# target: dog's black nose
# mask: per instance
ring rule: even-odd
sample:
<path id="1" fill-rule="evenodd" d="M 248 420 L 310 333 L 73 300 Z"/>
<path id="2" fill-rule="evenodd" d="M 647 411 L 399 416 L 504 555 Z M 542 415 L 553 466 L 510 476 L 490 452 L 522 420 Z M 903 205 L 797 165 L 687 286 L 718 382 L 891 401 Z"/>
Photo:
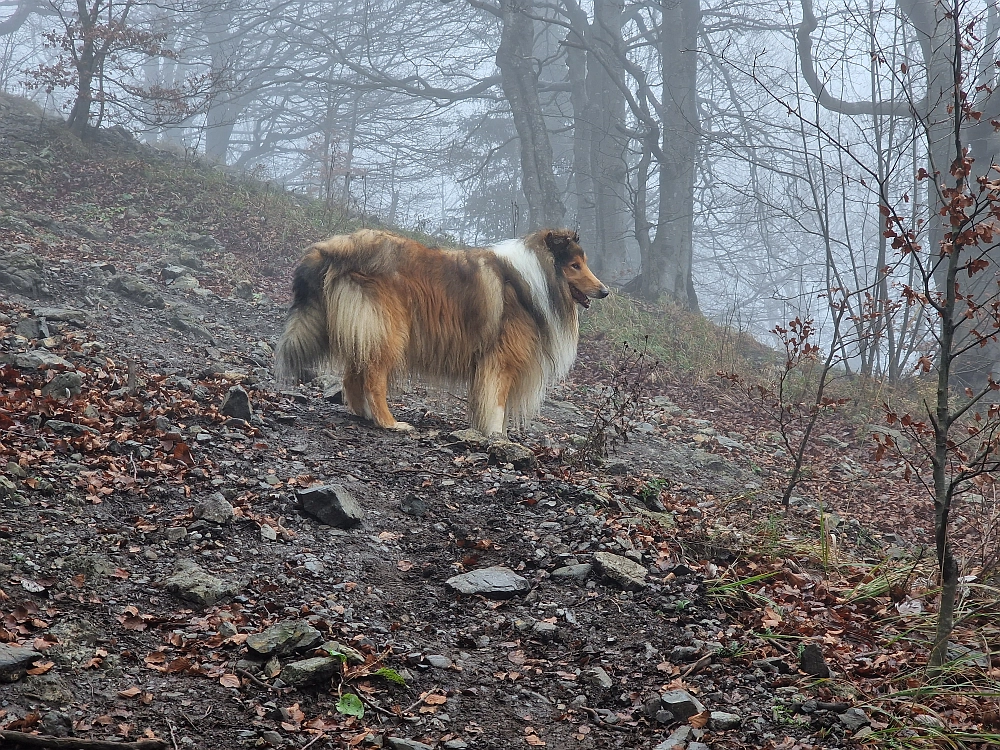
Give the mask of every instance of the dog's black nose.
<path id="1" fill-rule="evenodd" d="M 610 293 L 610 289 L 603 285 L 596 295 L 599 298 L 606 298 Z"/>

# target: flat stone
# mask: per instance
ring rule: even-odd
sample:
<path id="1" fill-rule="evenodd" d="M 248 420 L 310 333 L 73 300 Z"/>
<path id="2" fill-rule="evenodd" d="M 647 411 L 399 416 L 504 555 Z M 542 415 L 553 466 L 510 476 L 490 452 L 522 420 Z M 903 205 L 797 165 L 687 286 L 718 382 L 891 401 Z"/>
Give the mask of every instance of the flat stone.
<path id="1" fill-rule="evenodd" d="M 503 439 L 494 439 L 489 442 L 487 450 L 489 457 L 498 464 L 512 464 L 515 470 L 526 471 L 538 467 L 538 459 L 530 449 L 525 446 L 515 442 Z"/>
<path id="2" fill-rule="evenodd" d="M 162 296 L 154 288 L 139 277 L 127 274 L 119 274 L 110 279 L 107 286 L 111 290 L 126 298 L 133 300 L 144 306 L 156 309 L 164 309 L 167 305 Z"/>
<path id="3" fill-rule="evenodd" d="M 453 664 L 452 660 L 445 656 L 436 654 L 432 655 L 427 655 L 424 660 L 431 666 L 438 669 L 445 669 L 450 668 Z"/>
<path id="4" fill-rule="evenodd" d="M 348 528 L 363 521 L 365 514 L 359 503 L 349 491 L 341 485 L 332 484 L 315 486 L 296 491 L 296 496 L 301 506 L 302 512 L 318 520 L 322 523 L 338 528 Z"/>
<path id="5" fill-rule="evenodd" d="M 685 725 L 675 730 L 663 741 L 655 746 L 653 750 L 684 750 L 688 739 L 692 731 L 691 726 Z"/>
<path id="6" fill-rule="evenodd" d="M 199 281 L 192 275 L 186 273 L 177 277 L 176 277 L 170 285 L 171 290 L 189 291 L 200 287 Z"/>
<path id="7" fill-rule="evenodd" d="M 738 728 L 742 722 L 742 717 L 738 714 L 719 711 L 711 711 L 709 718 L 709 728 L 713 731 L 726 731 Z"/>
<path id="8" fill-rule="evenodd" d="M 86 323 L 90 316 L 85 312 L 80 310 L 69 308 L 41 307 L 32 309 L 33 314 L 40 318 L 44 318 L 48 321 L 63 321 L 81 324 Z"/>
<path id="9" fill-rule="evenodd" d="M 689 718 L 706 710 L 703 704 L 696 698 L 686 691 L 682 690 L 674 690 L 661 694 L 661 703 L 663 708 L 671 712 L 678 721 L 685 721 Z"/>
<path id="10" fill-rule="evenodd" d="M 593 559 L 599 570 L 608 578 L 623 588 L 628 589 L 640 589 L 646 587 L 645 579 L 647 571 L 644 566 L 625 557 L 606 552 L 596 552 Z"/>
<path id="11" fill-rule="evenodd" d="M 485 446 L 488 440 L 483 434 L 476 430 L 472 429 L 464 429 L 452 432 L 449 436 L 453 442 L 458 443 L 471 448 L 479 448 Z"/>
<path id="12" fill-rule="evenodd" d="M 314 647 L 322 641 L 322 635 L 320 631 L 303 621 L 284 621 L 276 624 L 259 633 L 247 636 L 246 644 L 248 648 L 258 654 L 265 656 L 274 655 L 281 656 Z"/>
<path id="13" fill-rule="evenodd" d="M 14 355 L 14 364 L 19 368 L 25 369 L 58 368 L 74 369 L 72 363 L 65 359 L 44 349 L 35 349 L 22 354 Z"/>
<path id="14" fill-rule="evenodd" d="M 969 666 L 975 666 L 984 669 L 989 669 L 990 665 L 990 658 L 984 653 L 970 648 L 960 644 L 949 643 L 947 647 L 946 657 L 948 661 L 960 662 L 961 664 Z"/>
<path id="15" fill-rule="evenodd" d="M 807 674 L 818 677 L 824 678 L 830 676 L 830 671 L 825 661 L 822 650 L 818 644 L 810 643 L 804 647 L 800 656 L 800 661 L 799 668 Z"/>
<path id="16" fill-rule="evenodd" d="M 195 519 L 201 519 L 217 525 L 222 525 L 231 521 L 234 517 L 234 507 L 225 498 L 221 493 L 213 493 L 212 495 L 195 505 L 193 511 L 193 515 Z"/>
<path id="17" fill-rule="evenodd" d="M 76 395 L 80 394 L 83 381 L 82 376 L 76 372 L 60 372 L 44 385 L 41 390 L 44 396 L 50 396 L 58 398 L 66 398 L 72 395 Z"/>
<path id="18" fill-rule="evenodd" d="M 700 652 L 699 648 L 692 646 L 675 646 L 672 650 L 669 657 L 671 662 L 676 663 L 690 662 L 697 659 Z"/>
<path id="19" fill-rule="evenodd" d="M 234 595 L 242 588 L 241 584 L 225 580 L 210 574 L 191 560 L 182 559 L 177 561 L 172 575 L 163 581 L 165 589 L 182 599 L 204 606 L 212 606 L 225 597 Z"/>
<path id="20" fill-rule="evenodd" d="M 507 599 L 527 592 L 531 588 L 527 580 L 506 567 L 497 566 L 472 571 L 449 578 L 445 583 L 452 590 L 463 595 L 481 595 L 495 599 Z"/>
<path id="21" fill-rule="evenodd" d="M 432 746 L 418 741 L 406 738 L 394 737 L 390 736 L 385 739 L 392 750 L 433 750 Z"/>
<path id="22" fill-rule="evenodd" d="M 67 434 L 79 436 L 85 434 L 99 434 L 99 431 L 91 427 L 61 420 L 50 419 L 46 421 L 44 426 L 56 433 L 63 434 Z"/>
<path id="23" fill-rule="evenodd" d="M 609 689 L 614 686 L 614 681 L 602 667 L 594 667 L 584 670 L 581 674 L 581 678 L 583 682 L 605 690 Z"/>
<path id="24" fill-rule="evenodd" d="M 862 709 L 854 707 L 850 707 L 845 712 L 838 715 L 838 719 L 843 726 L 852 731 L 857 731 L 863 727 L 870 724 L 870 719 Z"/>
<path id="25" fill-rule="evenodd" d="M 34 662 L 42 657 L 41 653 L 32 648 L 16 646 L 0 642 L 0 682 L 13 682 L 23 677 Z"/>
<path id="26" fill-rule="evenodd" d="M 562 579 L 566 579 L 585 580 L 590 574 L 592 570 L 592 565 L 587 563 L 564 566 L 553 570 L 550 574 L 551 578 Z"/>
<path id="27" fill-rule="evenodd" d="M 251 419 L 253 412 L 247 392 L 240 385 L 235 385 L 230 388 L 220 407 L 220 411 L 221 415 L 242 419 L 248 423 Z"/>
<path id="28" fill-rule="evenodd" d="M 300 686 L 318 683 L 329 679 L 341 669 L 342 662 L 339 658 L 327 656 L 319 656 L 293 662 L 286 664 L 281 671 L 281 680 L 290 686 Z"/>

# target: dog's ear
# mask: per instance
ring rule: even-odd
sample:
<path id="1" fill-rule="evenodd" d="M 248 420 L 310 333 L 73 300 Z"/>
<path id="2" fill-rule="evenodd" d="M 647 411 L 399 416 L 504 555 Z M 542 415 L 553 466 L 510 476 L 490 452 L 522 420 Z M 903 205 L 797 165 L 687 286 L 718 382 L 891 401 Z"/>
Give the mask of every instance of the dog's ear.
<path id="1" fill-rule="evenodd" d="M 545 242 L 550 251 L 555 255 L 559 255 L 567 251 L 571 242 L 577 242 L 578 238 L 575 235 L 571 237 L 567 231 L 563 230 L 550 230 L 545 233 Z"/>

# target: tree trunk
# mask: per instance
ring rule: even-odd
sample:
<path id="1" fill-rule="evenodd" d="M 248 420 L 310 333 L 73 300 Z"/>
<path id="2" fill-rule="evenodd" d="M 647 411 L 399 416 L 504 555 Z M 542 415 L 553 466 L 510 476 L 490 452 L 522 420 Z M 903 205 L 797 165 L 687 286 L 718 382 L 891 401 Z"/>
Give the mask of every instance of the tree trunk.
<path id="1" fill-rule="evenodd" d="M 642 295 L 653 300 L 664 296 L 689 309 L 698 310 L 698 303 L 692 280 L 694 192 L 695 162 L 698 155 L 700 131 L 696 101 L 697 35 L 701 19 L 699 0 L 671 0 L 663 4 L 662 26 L 660 30 L 661 50 L 662 99 L 664 112 L 661 145 L 662 156 L 659 162 L 659 196 L 657 229 L 650 246 L 649 261 L 643 268 L 640 286 Z"/>
<path id="2" fill-rule="evenodd" d="M 523 192 L 528 206 L 528 231 L 544 226 L 559 226 L 562 222 L 565 212 L 554 173 L 553 154 L 538 93 L 538 76 L 533 55 L 534 39 L 534 23 L 526 11 L 531 11 L 530 0 L 501 0 L 501 39 L 497 50 L 496 61 L 501 77 L 501 86 L 510 107 L 519 140 Z"/>
<path id="3" fill-rule="evenodd" d="M 619 0 L 596 0 L 594 4 L 594 19 L 587 29 L 586 40 L 589 51 L 586 80 L 587 98 L 586 119 L 589 124 L 591 170 L 595 210 L 594 258 L 589 258 L 591 267 L 599 272 L 624 259 L 625 228 L 627 221 L 627 205 L 624 194 L 628 178 L 626 158 L 627 139 L 622 130 L 625 124 L 625 101 L 621 88 L 625 76 L 622 62 L 622 44 L 623 3 Z"/>
<path id="4" fill-rule="evenodd" d="M 568 75 L 570 84 L 570 100 L 573 111 L 573 171 L 572 190 L 576 205 L 577 221 L 579 232 L 587 241 L 588 249 L 593 248 L 591 255 L 599 253 L 596 230 L 596 211 L 590 147 L 591 139 L 591 124 L 587 116 L 588 109 L 587 80 L 587 57 L 585 51 L 573 43 L 566 46 Z M 572 13 L 571 20 L 577 30 L 573 33 L 584 39 L 587 22 L 585 13 Z"/>

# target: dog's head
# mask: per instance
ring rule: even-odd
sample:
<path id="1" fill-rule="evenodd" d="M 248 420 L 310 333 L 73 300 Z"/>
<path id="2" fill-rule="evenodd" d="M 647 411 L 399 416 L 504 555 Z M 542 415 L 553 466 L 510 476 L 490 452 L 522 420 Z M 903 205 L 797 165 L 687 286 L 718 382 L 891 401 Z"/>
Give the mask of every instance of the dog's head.
<path id="1" fill-rule="evenodd" d="M 579 244 L 579 235 L 573 230 L 546 230 L 544 234 L 545 243 L 554 258 L 556 267 L 568 283 L 573 299 L 584 308 L 589 308 L 591 298 L 606 298 L 611 291 L 598 279 L 588 267 L 585 253 Z"/>

